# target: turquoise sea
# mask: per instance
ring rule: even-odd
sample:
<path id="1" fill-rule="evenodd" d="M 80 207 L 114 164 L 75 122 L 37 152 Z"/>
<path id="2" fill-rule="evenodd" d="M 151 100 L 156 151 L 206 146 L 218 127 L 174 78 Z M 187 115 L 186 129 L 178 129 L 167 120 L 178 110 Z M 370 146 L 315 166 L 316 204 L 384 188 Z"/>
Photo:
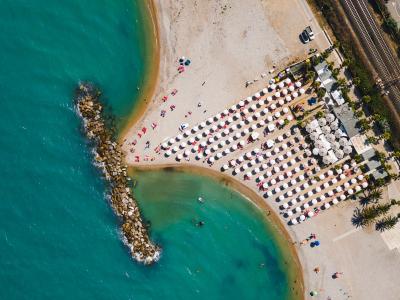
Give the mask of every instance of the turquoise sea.
<path id="1" fill-rule="evenodd" d="M 137 87 L 142 87 L 147 69 L 146 56 L 148 49 L 145 21 L 148 16 L 143 12 L 142 2 L 130 0 L 91 0 L 49 1 L 3 0 L 0 11 L 0 158 L 0 299 L 236 299 L 286 299 L 289 295 L 289 280 L 285 256 L 278 245 L 272 227 L 265 223 L 261 213 L 239 195 L 210 179 L 200 176 L 177 173 L 154 172 L 139 174 L 136 194 L 145 218 L 152 223 L 152 238 L 163 246 L 163 254 L 159 263 L 150 267 L 141 266 L 134 262 L 120 240 L 117 220 L 104 197 L 105 187 L 99 173 L 91 163 L 91 152 L 81 133 L 79 120 L 72 104 L 73 90 L 80 80 L 92 80 L 102 89 L 104 98 L 118 117 L 119 124 L 123 124 L 137 100 Z M 193 225 L 193 219 L 203 220 L 206 224 L 201 228 Z M 195 199 L 201 194 L 206 201 L 200 205 Z"/>

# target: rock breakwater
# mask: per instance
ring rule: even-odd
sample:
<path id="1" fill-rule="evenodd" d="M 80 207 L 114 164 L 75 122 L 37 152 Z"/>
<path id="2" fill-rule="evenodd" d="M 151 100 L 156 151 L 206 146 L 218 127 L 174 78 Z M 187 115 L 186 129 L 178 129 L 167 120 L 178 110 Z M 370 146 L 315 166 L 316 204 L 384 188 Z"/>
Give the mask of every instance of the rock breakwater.
<path id="1" fill-rule="evenodd" d="M 160 255 L 160 248 L 149 240 L 148 232 L 142 220 L 139 208 L 132 194 L 129 184 L 130 179 L 127 174 L 127 166 L 124 164 L 123 155 L 119 145 L 115 141 L 112 127 L 107 124 L 108 115 L 104 112 L 104 106 L 100 100 L 100 92 L 93 85 L 86 83 L 81 83 L 77 89 L 75 98 L 77 110 L 83 121 L 84 125 L 84 130 L 87 137 L 93 144 L 96 165 L 101 169 L 108 184 L 110 189 L 109 193 L 111 205 L 116 213 L 121 219 L 122 223 L 121 227 L 123 236 L 124 243 L 128 246 L 134 259 L 145 264 L 150 264 L 158 260 Z"/>

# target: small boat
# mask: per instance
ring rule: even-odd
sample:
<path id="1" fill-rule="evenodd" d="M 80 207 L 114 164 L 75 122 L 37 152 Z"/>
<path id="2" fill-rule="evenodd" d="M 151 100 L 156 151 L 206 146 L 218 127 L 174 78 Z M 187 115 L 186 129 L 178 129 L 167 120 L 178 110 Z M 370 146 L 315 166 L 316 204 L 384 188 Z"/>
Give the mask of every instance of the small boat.
<path id="1" fill-rule="evenodd" d="M 201 203 L 205 202 L 204 201 L 202 197 L 198 197 L 198 199 L 197 200 Z"/>

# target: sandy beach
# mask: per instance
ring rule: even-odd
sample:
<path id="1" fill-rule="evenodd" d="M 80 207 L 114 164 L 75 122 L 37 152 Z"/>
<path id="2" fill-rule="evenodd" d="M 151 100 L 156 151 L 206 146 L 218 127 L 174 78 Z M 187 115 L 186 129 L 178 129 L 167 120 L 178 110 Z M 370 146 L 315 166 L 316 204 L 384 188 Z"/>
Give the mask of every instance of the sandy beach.
<path id="1" fill-rule="evenodd" d="M 194 167 L 199 171 L 225 180 L 263 210 L 271 210 L 273 220 L 281 231 L 296 244 L 294 256 L 298 255 L 303 272 L 304 296 L 308 299 L 310 291 L 318 291 L 318 295 L 311 298 L 318 299 L 397 299 L 399 282 L 394 280 L 400 263 L 398 248 L 390 248 L 378 232 L 355 229 L 350 221 L 355 203 L 346 201 L 313 219 L 295 226 L 289 226 L 281 217 L 278 202 L 261 197 L 256 183 L 247 183 L 227 173 L 222 176 L 217 172 L 223 165 L 218 162 L 204 172 L 204 162 L 194 160 L 177 162 L 172 158 L 166 159 L 152 150 L 178 135 L 181 123 L 191 127 L 263 89 L 279 70 L 283 69 L 295 62 L 306 58 L 310 48 L 323 50 L 329 47 L 329 43 L 304 0 L 289 0 L 282 4 L 272 0 L 252 0 L 235 3 L 223 1 L 165 1 L 155 0 L 153 16 L 157 16 L 154 33 L 158 33 L 157 44 L 161 47 L 154 59 L 161 59 L 156 69 L 155 85 L 146 92 L 148 99 L 143 107 L 143 113 L 131 121 L 121 137 L 128 164 L 136 168 L 178 167 L 188 170 Z M 311 25 L 316 36 L 315 40 L 305 45 L 300 42 L 298 35 L 307 25 Z M 308 244 L 300 245 L 311 233 L 315 233 L 322 245 L 315 249 Z M 178 59 L 183 56 L 191 62 L 180 71 Z M 344 275 L 337 279 L 331 277 L 337 271 Z M 385 282 L 378 287 L 370 288 L 376 282 Z M 313 271 L 317 266 L 321 271 L 317 274 Z"/>

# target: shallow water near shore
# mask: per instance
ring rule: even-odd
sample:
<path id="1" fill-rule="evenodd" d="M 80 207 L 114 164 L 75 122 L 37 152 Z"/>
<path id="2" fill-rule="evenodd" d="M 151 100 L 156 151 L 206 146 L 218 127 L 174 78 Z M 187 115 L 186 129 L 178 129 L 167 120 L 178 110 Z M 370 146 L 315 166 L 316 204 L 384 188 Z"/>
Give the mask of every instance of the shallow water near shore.
<path id="1" fill-rule="evenodd" d="M 17 0 L 4 2 L 0 11 L 0 43 L 0 73 L 1 99 L 0 122 L 0 176 L 0 299 L 205 299 L 227 298 L 238 299 L 285 299 L 289 289 L 283 255 L 272 236 L 271 230 L 263 221 L 261 213 L 239 195 L 207 178 L 177 173 L 153 172 L 141 174 L 136 194 L 145 216 L 152 224 L 152 237 L 165 248 L 160 263 L 150 267 L 141 266 L 132 260 L 128 250 L 120 240 L 118 221 L 104 197 L 105 187 L 99 172 L 92 164 L 92 155 L 80 129 L 80 121 L 74 110 L 72 100 L 74 87 L 81 80 L 92 80 L 102 89 L 103 96 L 118 118 L 118 123 L 123 125 L 137 99 L 137 87 L 143 87 L 146 69 L 146 29 L 143 25 L 146 16 L 137 1 L 70 1 L 58 2 Z M 199 228 L 193 225 L 192 218 L 205 220 L 206 226 Z M 203 195 L 207 202 L 201 206 L 195 200 L 198 193 Z"/>
<path id="2" fill-rule="evenodd" d="M 152 237 L 164 247 L 161 261 L 149 271 L 158 288 L 152 291 L 148 289 L 148 295 L 155 298 L 176 299 L 301 299 L 290 293 L 292 285 L 289 281 L 288 272 L 293 271 L 292 260 L 289 253 L 281 247 L 289 246 L 283 243 L 279 244 L 273 227 L 265 221 L 265 214 L 242 196 L 212 178 L 201 175 L 182 172 L 161 170 L 136 173 L 138 183 L 135 192 L 146 218 L 151 221 Z M 199 226 L 199 222 L 204 222 L 204 226 Z M 202 197 L 202 202 L 198 201 L 198 197 Z"/>

